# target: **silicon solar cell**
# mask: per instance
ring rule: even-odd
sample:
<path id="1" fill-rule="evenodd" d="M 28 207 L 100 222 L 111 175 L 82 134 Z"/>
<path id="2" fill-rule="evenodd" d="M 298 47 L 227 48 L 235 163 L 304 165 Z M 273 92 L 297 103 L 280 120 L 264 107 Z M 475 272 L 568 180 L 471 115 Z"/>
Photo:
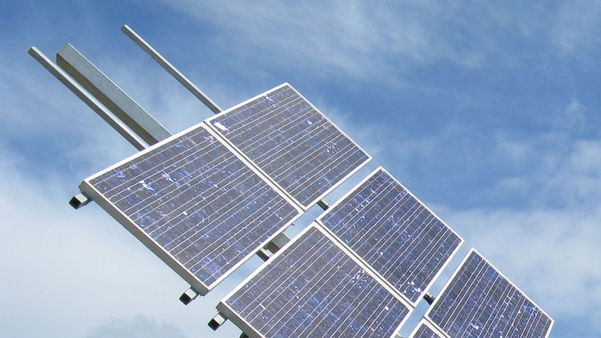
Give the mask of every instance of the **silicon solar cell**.
<path id="1" fill-rule="evenodd" d="M 202 124 L 141 152 L 118 164 L 83 181 L 80 187 L 83 192 L 94 200 L 187 281 L 197 292 L 204 294 L 239 265 L 295 220 L 302 211 L 257 174 Z"/>
<path id="2" fill-rule="evenodd" d="M 305 209 L 313 205 L 345 179 L 369 161 L 370 157 L 310 103 L 288 84 L 284 84 L 246 102 L 207 120 L 207 123 L 225 138 Z"/>
<path id="3" fill-rule="evenodd" d="M 217 309 L 250 336 L 275 337 L 392 337 L 410 313 L 409 305 L 384 285 L 318 227 L 312 224 L 217 305 Z"/>
<path id="4" fill-rule="evenodd" d="M 396 289 L 414 304 L 419 300 L 462 243 L 462 239 L 422 203 L 382 168 L 378 168 L 365 180 L 318 218 L 318 222 L 330 231 Z"/>
<path id="5" fill-rule="evenodd" d="M 422 319 L 418 325 L 413 331 L 410 335 L 409 338 L 444 338 L 446 337 L 436 332 L 427 322 Z"/>
<path id="6" fill-rule="evenodd" d="M 433 304 L 426 314 L 427 318 L 451 337 L 519 337 L 523 338 L 540 337 L 549 337 L 553 321 L 549 316 L 489 263 L 476 251 L 472 250 Z"/>

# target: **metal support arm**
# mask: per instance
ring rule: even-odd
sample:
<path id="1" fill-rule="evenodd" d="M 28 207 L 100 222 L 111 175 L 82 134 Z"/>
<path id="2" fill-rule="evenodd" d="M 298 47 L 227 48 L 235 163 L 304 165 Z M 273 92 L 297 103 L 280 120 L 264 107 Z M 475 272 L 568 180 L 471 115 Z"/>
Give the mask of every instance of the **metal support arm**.
<path id="1" fill-rule="evenodd" d="M 125 34 L 170 74 L 213 112 L 218 113 L 223 110 L 206 95 L 195 85 L 169 62 L 157 51 L 134 31 L 128 25 L 123 25 L 121 29 Z"/>

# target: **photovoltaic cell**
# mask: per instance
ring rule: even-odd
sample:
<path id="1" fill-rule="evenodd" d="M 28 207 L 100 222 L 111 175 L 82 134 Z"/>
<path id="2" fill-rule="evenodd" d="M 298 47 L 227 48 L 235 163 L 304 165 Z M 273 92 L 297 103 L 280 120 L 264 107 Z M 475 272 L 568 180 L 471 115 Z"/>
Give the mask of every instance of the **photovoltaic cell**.
<path id="1" fill-rule="evenodd" d="M 422 319 L 422 320 L 414 330 L 409 337 L 410 338 L 444 338 L 446 337 L 438 333 L 426 322 Z"/>
<path id="2" fill-rule="evenodd" d="M 462 239 L 397 181 L 380 167 L 375 171 L 362 183 L 324 213 L 317 221 L 322 224 L 403 295 L 414 304 L 419 300 L 462 243 Z"/>
<path id="3" fill-rule="evenodd" d="M 476 251 L 472 250 L 427 313 L 427 317 L 443 331 L 452 337 L 519 337 L 523 338 L 538 337 L 548 337 L 554 321 L 482 257 Z"/>
<path id="4" fill-rule="evenodd" d="M 410 311 L 409 306 L 380 282 L 319 228 L 313 225 L 309 227 L 272 258 L 258 271 L 217 305 L 218 310 L 251 336 L 275 337 L 391 337 L 403 323 Z"/>
<path id="5" fill-rule="evenodd" d="M 208 123 L 292 197 L 305 209 L 314 204 L 346 178 L 357 170 L 370 159 L 369 155 L 353 142 L 309 102 L 288 84 L 284 84 L 270 91 L 209 119 Z"/>
<path id="6" fill-rule="evenodd" d="M 100 205 L 185 279 L 201 294 L 208 292 L 213 286 L 300 215 L 300 210 L 280 194 L 223 144 L 202 124 L 179 135 L 166 140 L 82 182 L 81 190 Z"/>

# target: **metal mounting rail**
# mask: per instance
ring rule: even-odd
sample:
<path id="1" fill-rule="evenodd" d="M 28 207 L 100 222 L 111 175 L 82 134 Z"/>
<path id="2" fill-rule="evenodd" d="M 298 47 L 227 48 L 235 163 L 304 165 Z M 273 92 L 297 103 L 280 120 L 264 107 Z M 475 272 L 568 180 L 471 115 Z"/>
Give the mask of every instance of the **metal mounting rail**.
<path id="1" fill-rule="evenodd" d="M 116 116 L 147 143 L 151 145 L 156 143 L 171 136 L 170 132 L 120 88 L 83 55 L 68 43 L 64 48 L 59 51 L 56 56 L 58 65 L 62 68 L 83 87 L 85 88 Z"/>
<path id="2" fill-rule="evenodd" d="M 35 47 L 31 47 L 28 51 L 29 54 L 78 97 L 112 127 L 123 137 L 133 145 L 136 149 L 141 150 L 145 149 L 148 145 L 140 139 L 140 137 L 130 129 L 95 98 L 85 89 L 81 86 L 62 69 L 58 65 L 53 62 Z"/>

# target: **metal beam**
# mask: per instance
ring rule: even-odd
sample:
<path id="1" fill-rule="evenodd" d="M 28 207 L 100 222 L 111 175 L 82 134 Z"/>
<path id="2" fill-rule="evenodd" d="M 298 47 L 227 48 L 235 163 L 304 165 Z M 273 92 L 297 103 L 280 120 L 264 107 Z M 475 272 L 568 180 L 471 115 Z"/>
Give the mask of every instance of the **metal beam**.
<path id="1" fill-rule="evenodd" d="M 140 140 L 138 136 L 128 128 L 116 117 L 67 74 L 40 51 L 35 47 L 31 47 L 28 51 L 29 54 L 78 97 L 85 103 L 123 137 L 139 150 L 145 149 L 147 145 L 144 141 Z"/>
<path id="2" fill-rule="evenodd" d="M 125 34 L 170 74 L 187 89 L 210 109 L 215 113 L 219 113 L 223 110 L 215 103 L 169 62 L 149 44 L 127 25 L 123 25 L 121 29 Z"/>
<path id="3" fill-rule="evenodd" d="M 150 145 L 154 144 L 171 136 L 171 133 L 156 120 L 113 82 L 78 51 L 69 44 L 57 53 L 57 64 L 76 80 L 81 86 L 85 88 L 105 106 L 111 111 L 143 140 Z"/>

